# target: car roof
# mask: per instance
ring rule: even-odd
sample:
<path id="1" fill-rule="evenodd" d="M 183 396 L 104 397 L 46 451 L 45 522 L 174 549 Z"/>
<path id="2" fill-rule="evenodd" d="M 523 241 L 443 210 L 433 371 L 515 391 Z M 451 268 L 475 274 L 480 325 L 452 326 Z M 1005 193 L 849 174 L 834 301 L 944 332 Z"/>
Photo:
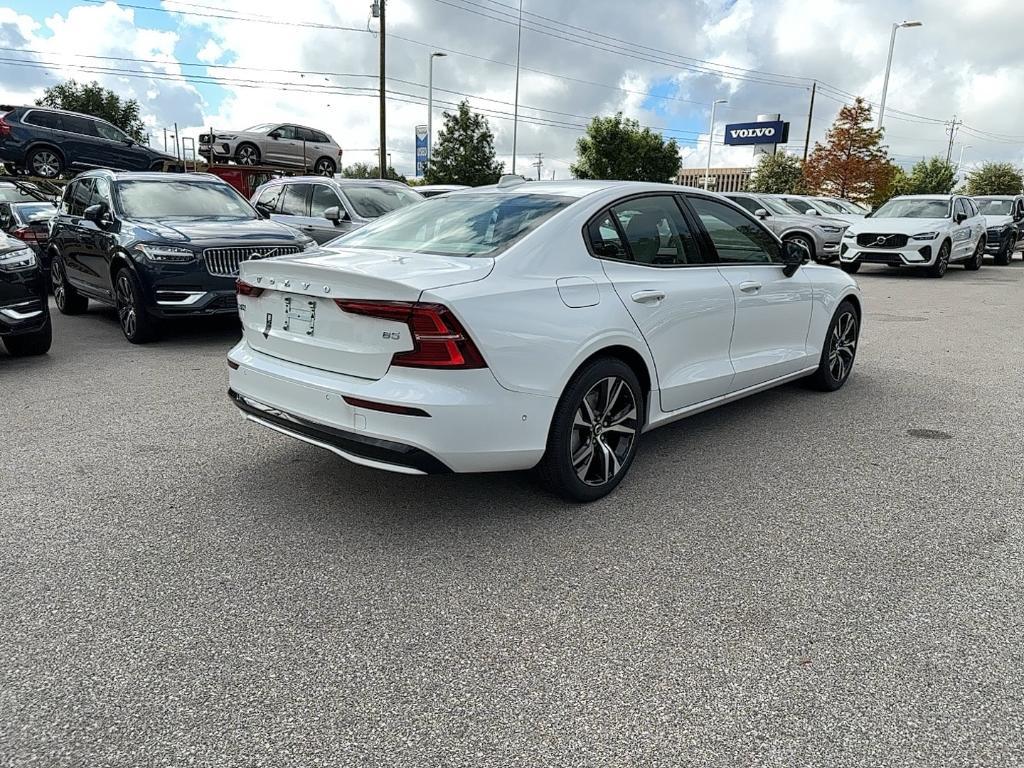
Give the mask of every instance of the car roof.
<path id="1" fill-rule="evenodd" d="M 186 173 L 174 173 L 159 171 L 140 171 L 136 172 L 124 171 L 115 172 L 108 169 L 93 169 L 80 174 L 74 179 L 89 177 L 104 177 L 119 180 L 140 180 L 163 181 L 171 180 L 184 181 L 216 181 L 222 183 L 227 183 L 214 174 L 198 172 Z"/>
<path id="2" fill-rule="evenodd" d="M 109 122 L 103 118 L 70 110 L 49 107 L 38 105 L 26 105 L 28 106 L 16 107 L 13 109 L 22 109 L 26 111 L 36 111 L 36 110 L 52 112 L 62 114 L 74 115 L 80 117 Z"/>
<path id="3" fill-rule="evenodd" d="M 557 181 L 529 181 L 516 184 L 494 185 L 457 190 L 449 193 L 450 197 L 482 193 L 486 194 L 531 193 L 567 197 L 579 199 L 592 194 L 607 191 L 619 191 L 625 194 L 648 191 L 687 191 L 697 193 L 704 192 L 696 188 L 666 183 L 608 180 L 571 180 Z"/>
<path id="4" fill-rule="evenodd" d="M 954 197 L 961 197 L 965 195 L 944 194 L 914 194 L 910 195 L 901 195 L 895 196 L 891 199 L 907 199 L 930 200 L 937 200 L 948 201 Z"/>
<path id="5" fill-rule="evenodd" d="M 267 186 L 275 184 L 303 182 L 304 183 L 331 182 L 343 186 L 397 186 L 412 190 L 410 186 L 400 181 L 389 179 L 359 179 L 334 176 L 330 177 L 319 175 L 309 175 L 305 176 L 292 176 L 280 177 L 269 180 L 260 186 Z"/>
<path id="6" fill-rule="evenodd" d="M 1014 200 L 1022 195 L 1019 194 L 1015 195 L 976 195 L 971 197 L 977 200 Z"/>

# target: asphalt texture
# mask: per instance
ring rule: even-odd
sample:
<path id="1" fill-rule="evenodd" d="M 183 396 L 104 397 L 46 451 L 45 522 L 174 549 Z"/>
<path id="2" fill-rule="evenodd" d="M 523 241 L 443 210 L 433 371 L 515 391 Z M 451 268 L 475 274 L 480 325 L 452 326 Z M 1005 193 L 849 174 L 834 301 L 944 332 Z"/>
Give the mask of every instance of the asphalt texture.
<path id="1" fill-rule="evenodd" d="M 94 308 L 82 317 L 55 316 L 55 344 L 45 358 L 14 360 L 0 353 L 0 765 L 46 767 L 531 766 L 1013 766 L 1024 760 L 1024 268 L 1018 256 L 1011 267 L 986 266 L 975 274 L 953 266 L 942 281 L 869 266 L 858 277 L 866 295 L 866 323 L 854 374 L 844 389 L 828 396 L 790 385 L 647 434 L 631 472 L 614 496 L 580 507 L 548 497 L 524 474 L 413 478 L 373 471 L 242 421 L 226 396 L 225 353 L 239 335 L 234 322 L 190 323 L 146 348 L 125 343 L 110 311 Z"/>

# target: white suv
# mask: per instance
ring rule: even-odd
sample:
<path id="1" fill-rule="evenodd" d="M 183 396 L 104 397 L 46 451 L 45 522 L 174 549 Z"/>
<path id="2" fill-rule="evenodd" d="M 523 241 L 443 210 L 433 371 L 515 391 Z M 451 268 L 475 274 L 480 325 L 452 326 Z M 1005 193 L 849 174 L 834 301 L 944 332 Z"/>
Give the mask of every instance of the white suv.
<path id="1" fill-rule="evenodd" d="M 851 226 L 844 234 L 840 255 L 840 267 L 848 273 L 856 273 L 862 264 L 877 264 L 890 266 L 927 268 L 932 277 L 943 277 L 950 263 L 961 263 L 969 270 L 978 270 L 983 263 L 986 239 L 986 223 L 977 206 L 969 197 L 957 195 L 913 195 L 892 198 L 869 216 Z"/>

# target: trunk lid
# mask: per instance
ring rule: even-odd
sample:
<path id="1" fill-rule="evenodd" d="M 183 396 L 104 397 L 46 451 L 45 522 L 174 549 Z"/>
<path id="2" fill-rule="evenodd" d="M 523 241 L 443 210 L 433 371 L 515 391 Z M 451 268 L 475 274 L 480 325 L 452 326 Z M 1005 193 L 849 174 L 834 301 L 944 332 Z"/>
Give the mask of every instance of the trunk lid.
<path id="1" fill-rule="evenodd" d="M 406 323 L 344 312 L 335 301 L 347 299 L 402 302 L 416 302 L 424 290 L 476 281 L 485 278 L 493 268 L 493 259 L 440 256 L 389 251 L 331 249 L 306 252 L 300 255 L 242 262 L 239 280 L 258 289 L 259 295 L 238 295 L 239 311 L 245 339 L 254 350 L 295 363 L 367 379 L 379 379 L 388 371 L 393 354 L 414 349 L 410 330 Z"/>

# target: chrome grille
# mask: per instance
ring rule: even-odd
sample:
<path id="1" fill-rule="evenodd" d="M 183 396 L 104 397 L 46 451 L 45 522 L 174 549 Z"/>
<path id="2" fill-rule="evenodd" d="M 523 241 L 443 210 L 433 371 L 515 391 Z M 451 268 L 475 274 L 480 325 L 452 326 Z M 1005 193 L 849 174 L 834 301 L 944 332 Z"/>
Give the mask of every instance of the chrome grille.
<path id="1" fill-rule="evenodd" d="M 209 248 L 203 251 L 207 272 L 214 276 L 237 277 L 240 264 L 243 261 L 297 253 L 301 250 L 296 246 L 246 246 L 242 247 Z"/>
<path id="2" fill-rule="evenodd" d="M 857 244 L 862 247 L 887 248 L 901 248 L 906 246 L 909 239 L 908 235 L 900 234 L 887 234 L 865 233 L 857 236 Z"/>

